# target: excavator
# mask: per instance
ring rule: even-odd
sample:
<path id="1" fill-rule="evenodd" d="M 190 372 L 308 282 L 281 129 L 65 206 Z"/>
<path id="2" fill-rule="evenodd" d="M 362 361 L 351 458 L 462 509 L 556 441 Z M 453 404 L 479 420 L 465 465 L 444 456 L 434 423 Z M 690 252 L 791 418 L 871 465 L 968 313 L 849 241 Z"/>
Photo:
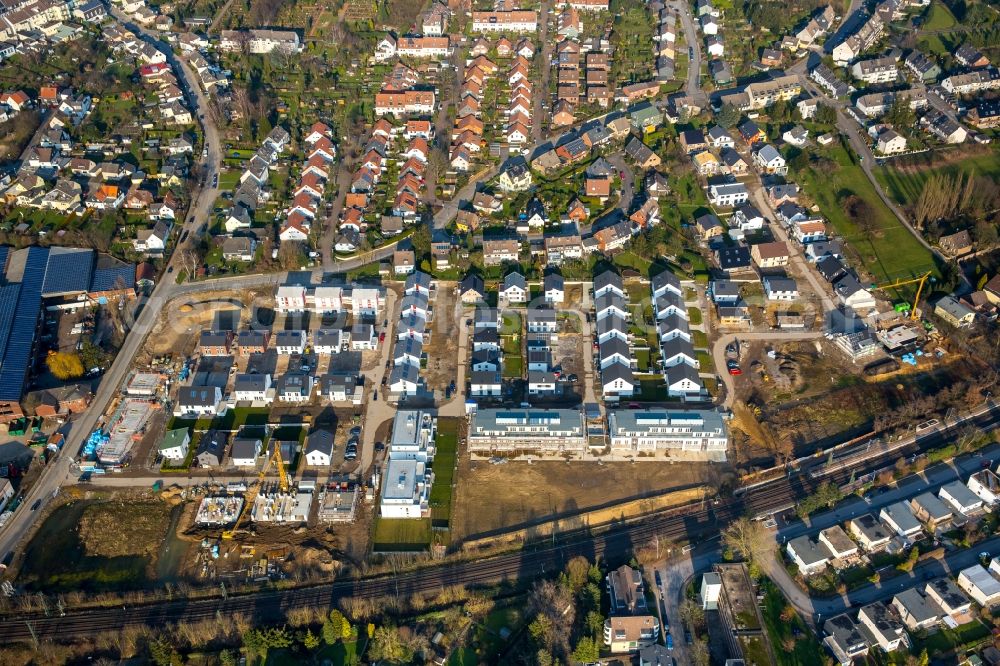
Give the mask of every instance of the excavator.
<path id="1" fill-rule="evenodd" d="M 240 531 L 240 527 L 254 503 L 266 476 L 272 465 L 277 468 L 279 477 L 279 486 L 282 492 L 286 492 L 289 487 L 288 477 L 281 456 L 280 447 L 275 445 L 272 453 L 268 458 L 254 485 L 250 487 L 245 495 L 243 507 L 232 528 L 222 531 L 223 540 L 230 540 Z"/>

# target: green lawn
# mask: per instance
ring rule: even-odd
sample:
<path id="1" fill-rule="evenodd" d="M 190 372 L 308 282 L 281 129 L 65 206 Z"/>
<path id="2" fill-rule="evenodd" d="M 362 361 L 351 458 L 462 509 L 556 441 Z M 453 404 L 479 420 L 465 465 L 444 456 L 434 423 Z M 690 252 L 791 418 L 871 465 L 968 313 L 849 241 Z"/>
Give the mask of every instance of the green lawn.
<path id="1" fill-rule="evenodd" d="M 662 375 L 640 375 L 638 374 L 634 376 L 640 385 L 640 393 L 632 399 L 645 402 L 662 402 L 668 399 L 667 392 L 667 388 Z"/>
<path id="2" fill-rule="evenodd" d="M 813 632 L 807 628 L 802 618 L 797 614 L 789 621 L 782 620 L 780 616 L 787 602 L 778 589 L 769 580 L 764 583 L 765 595 L 763 611 L 764 622 L 777 662 L 779 666 L 803 666 L 817 664 L 823 651 Z M 794 650 L 788 651 L 782 647 L 784 641 L 790 638 L 795 639 Z M 795 637 L 793 629 L 798 629 L 799 636 Z"/>
<path id="3" fill-rule="evenodd" d="M 962 648 L 975 645 L 987 639 L 990 635 L 990 629 L 976 619 L 975 621 L 962 625 L 953 630 L 943 627 L 939 631 L 923 638 L 913 636 L 914 650 L 917 653 L 926 648 L 928 653 L 932 658 L 937 652 L 945 653 L 957 648 Z"/>
<path id="4" fill-rule="evenodd" d="M 699 350 L 695 352 L 697 360 L 699 361 L 701 372 L 714 372 L 715 368 L 711 357 L 708 352 Z"/>
<path id="5" fill-rule="evenodd" d="M 459 419 L 453 418 L 441 418 L 438 422 L 438 430 L 435 444 L 436 450 L 433 461 L 434 479 L 430 495 L 430 503 L 432 515 L 432 521 L 442 523 L 435 526 L 446 527 L 450 518 L 450 512 L 452 500 L 452 488 L 457 457 Z"/>
<path id="6" fill-rule="evenodd" d="M 923 167 L 916 170 L 902 170 L 893 166 L 894 163 L 890 161 L 876 171 L 876 176 L 890 198 L 902 206 L 909 206 L 916 202 L 927 180 L 936 175 L 953 176 L 960 172 L 988 177 L 994 180 L 1000 180 L 1000 156 L 996 150 L 980 155 L 965 157 L 959 162 L 940 167 Z"/>
<path id="7" fill-rule="evenodd" d="M 703 318 L 702 313 L 700 309 L 696 307 L 688 307 L 688 313 L 689 321 L 691 325 L 696 326 L 702 324 Z"/>
<path id="8" fill-rule="evenodd" d="M 641 257 L 630 251 L 625 251 L 614 256 L 612 260 L 614 265 L 622 269 L 633 269 L 645 277 L 648 276 L 650 266 L 652 262 L 645 258 Z"/>
<path id="9" fill-rule="evenodd" d="M 936 270 L 931 253 L 919 243 L 882 202 L 860 167 L 854 163 L 843 145 L 835 144 L 819 152 L 838 165 L 826 173 L 817 173 L 812 166 L 795 176 L 816 203 L 835 229 L 846 241 L 856 255 L 855 259 L 879 282 L 918 275 L 929 270 Z M 844 210 L 841 202 L 852 194 L 866 203 L 871 213 L 867 230 L 862 229 Z"/>
<path id="10" fill-rule="evenodd" d="M 243 425 L 254 426 L 262 426 L 268 423 L 270 412 L 269 408 L 236 407 L 227 410 L 225 415 L 214 420 L 212 427 L 221 430 L 234 431 L 239 430 Z"/>
<path id="11" fill-rule="evenodd" d="M 923 28 L 931 31 L 948 29 L 954 27 L 956 23 L 955 18 L 943 3 L 933 3 L 928 12 L 924 23 Z"/>
<path id="12" fill-rule="evenodd" d="M 505 356 L 503 363 L 502 374 L 504 378 L 521 378 L 523 374 L 523 361 L 521 355 L 511 355 L 509 356 Z"/>
<path id="13" fill-rule="evenodd" d="M 219 190 L 223 191 L 235 189 L 239 184 L 239 180 L 241 173 L 240 171 L 233 170 L 223 172 L 219 177 Z"/>
<path id="14" fill-rule="evenodd" d="M 422 519 L 397 519 L 377 518 L 375 526 L 373 542 L 375 550 L 392 551 L 405 551 L 426 550 L 429 546 L 431 535 L 431 522 L 430 518 Z"/>
<path id="15" fill-rule="evenodd" d="M 691 331 L 692 339 L 692 344 L 697 348 L 708 348 L 708 338 L 706 333 L 699 330 Z"/>
<path id="16" fill-rule="evenodd" d="M 635 355 L 639 372 L 646 372 L 650 371 L 650 349 L 635 349 Z"/>
<path id="17" fill-rule="evenodd" d="M 519 337 L 521 330 L 521 317 L 518 313 L 510 312 L 505 312 L 502 317 L 501 327 L 502 325 L 501 334 L 507 334 L 516 333 Z"/>

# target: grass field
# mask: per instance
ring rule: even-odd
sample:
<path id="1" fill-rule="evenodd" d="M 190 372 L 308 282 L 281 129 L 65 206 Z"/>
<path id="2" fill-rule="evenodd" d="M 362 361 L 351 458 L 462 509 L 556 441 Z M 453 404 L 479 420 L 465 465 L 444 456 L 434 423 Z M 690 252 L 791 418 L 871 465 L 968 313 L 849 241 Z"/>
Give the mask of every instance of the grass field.
<path id="1" fill-rule="evenodd" d="M 943 3 L 933 3 L 928 12 L 923 28 L 927 30 L 942 30 L 949 29 L 955 26 L 956 22 L 955 18 Z"/>
<path id="2" fill-rule="evenodd" d="M 431 519 L 396 519 L 378 518 L 376 521 L 373 541 L 374 549 L 380 551 L 409 551 L 426 550 L 429 546 L 431 535 Z"/>
<path id="3" fill-rule="evenodd" d="M 859 165 L 855 164 L 843 145 L 837 144 L 821 152 L 838 166 L 829 173 L 818 173 L 811 167 L 797 175 L 798 180 L 816 203 L 840 236 L 844 238 L 860 263 L 875 280 L 880 282 L 903 277 L 911 277 L 935 268 L 933 257 L 899 221 L 880 199 Z M 870 231 L 863 230 L 843 209 L 842 200 L 853 194 L 865 202 L 871 212 Z"/>
<path id="4" fill-rule="evenodd" d="M 766 591 L 763 611 L 764 623 L 779 666 L 803 666 L 817 663 L 816 659 L 823 651 L 812 631 L 807 628 L 801 617 L 797 614 L 789 621 L 781 620 L 781 615 L 786 603 L 785 599 L 777 588 L 768 581 L 764 587 Z M 784 641 L 794 637 L 793 629 L 798 629 L 799 635 L 794 642 L 794 649 L 789 651 L 782 648 Z"/>
<path id="5" fill-rule="evenodd" d="M 925 183 L 934 175 L 953 176 L 960 172 L 988 177 L 996 180 L 1000 179 L 1000 154 L 994 149 L 979 155 L 963 156 L 961 161 L 937 167 L 896 167 L 893 162 L 889 162 L 875 172 L 877 178 L 889 196 L 900 205 L 907 206 L 914 204 L 919 197 Z"/>
<path id="6" fill-rule="evenodd" d="M 458 434 L 459 418 L 440 418 L 438 422 L 438 430 L 435 444 L 436 450 L 433 463 L 434 479 L 430 495 L 430 503 L 432 515 L 432 519 L 437 527 L 447 527 L 451 514 L 452 493 L 458 444 Z"/>

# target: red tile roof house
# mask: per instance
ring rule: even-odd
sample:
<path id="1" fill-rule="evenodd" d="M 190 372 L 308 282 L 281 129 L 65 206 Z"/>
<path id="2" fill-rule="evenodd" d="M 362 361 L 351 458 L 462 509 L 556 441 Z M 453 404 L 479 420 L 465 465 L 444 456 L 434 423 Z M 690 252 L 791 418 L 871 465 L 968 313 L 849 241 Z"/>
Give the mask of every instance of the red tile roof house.
<path id="1" fill-rule="evenodd" d="M 611 185 L 611 180 L 605 177 L 597 178 L 589 177 L 585 179 L 584 188 L 584 194 L 589 197 L 596 197 L 603 203 L 610 197 Z"/>

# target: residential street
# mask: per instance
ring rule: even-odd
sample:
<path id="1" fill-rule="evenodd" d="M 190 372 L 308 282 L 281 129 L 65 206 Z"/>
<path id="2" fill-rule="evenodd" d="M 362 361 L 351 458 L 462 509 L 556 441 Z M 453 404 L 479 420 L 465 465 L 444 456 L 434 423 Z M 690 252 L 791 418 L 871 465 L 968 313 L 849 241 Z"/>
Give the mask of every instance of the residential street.
<path id="1" fill-rule="evenodd" d="M 997 553 L 1000 549 L 1000 536 L 994 536 L 967 549 L 952 552 L 942 560 L 931 559 L 917 565 L 911 573 L 890 578 L 883 583 L 871 584 L 855 589 L 846 595 L 820 599 L 811 598 L 791 578 L 776 558 L 764 563 L 765 572 L 781 589 L 790 602 L 810 624 L 817 624 L 835 614 L 879 600 L 886 601 L 903 589 L 921 584 L 926 580 L 946 575 L 954 577 L 959 570 L 976 563 L 980 552 Z M 993 445 L 981 451 L 981 455 L 966 455 L 948 464 L 943 463 L 927 468 L 922 474 L 913 474 L 898 481 L 896 486 L 880 494 L 872 494 L 870 505 L 860 498 L 841 504 L 835 510 L 813 515 L 807 524 L 797 519 L 770 532 L 775 540 L 775 548 L 782 548 L 788 540 L 804 534 L 814 535 L 823 529 L 867 513 L 878 514 L 881 508 L 924 492 L 936 492 L 944 484 L 958 479 L 965 480 L 972 472 L 980 470 L 984 459 L 995 465 L 1000 459 L 1000 446 Z M 667 613 L 676 639 L 681 626 L 677 608 L 683 597 L 683 582 L 692 575 L 702 573 L 721 560 L 721 549 L 717 546 L 707 551 L 696 550 L 693 559 L 690 553 L 680 555 L 656 566 L 664 582 Z"/>
<path id="2" fill-rule="evenodd" d="M 546 120 L 542 104 L 549 98 L 549 84 L 551 73 L 551 56 L 556 41 L 548 39 L 549 22 L 551 11 L 551 4 L 547 1 L 542 1 L 539 8 L 539 31 L 538 40 L 542 47 L 536 54 L 537 63 L 541 76 L 540 84 L 534 91 L 532 103 L 532 114 L 531 139 L 536 145 L 541 142 L 543 124 Z"/>
<path id="3" fill-rule="evenodd" d="M 807 59 L 804 59 L 788 70 L 799 74 L 804 88 L 828 105 L 835 108 L 837 119 L 836 125 L 841 134 L 845 135 L 864 173 L 878 196 L 900 222 L 920 244 L 932 253 L 941 263 L 947 263 L 948 259 L 942 252 L 928 242 L 918 230 L 913 227 L 905 213 L 888 196 L 874 174 L 873 167 L 876 162 L 870 147 L 857 122 L 847 116 L 844 110 L 846 105 L 843 101 L 830 98 L 810 80 L 805 73 Z M 967 281 L 966 277 L 959 271 L 960 279 Z"/>
<path id="4" fill-rule="evenodd" d="M 684 90 L 687 95 L 698 102 L 702 106 L 707 106 L 708 98 L 700 88 L 701 62 L 701 44 L 691 12 L 690 3 L 674 1 L 667 4 L 679 15 L 684 32 L 686 45 L 690 48 L 693 55 L 689 60 L 689 65 Z"/>

